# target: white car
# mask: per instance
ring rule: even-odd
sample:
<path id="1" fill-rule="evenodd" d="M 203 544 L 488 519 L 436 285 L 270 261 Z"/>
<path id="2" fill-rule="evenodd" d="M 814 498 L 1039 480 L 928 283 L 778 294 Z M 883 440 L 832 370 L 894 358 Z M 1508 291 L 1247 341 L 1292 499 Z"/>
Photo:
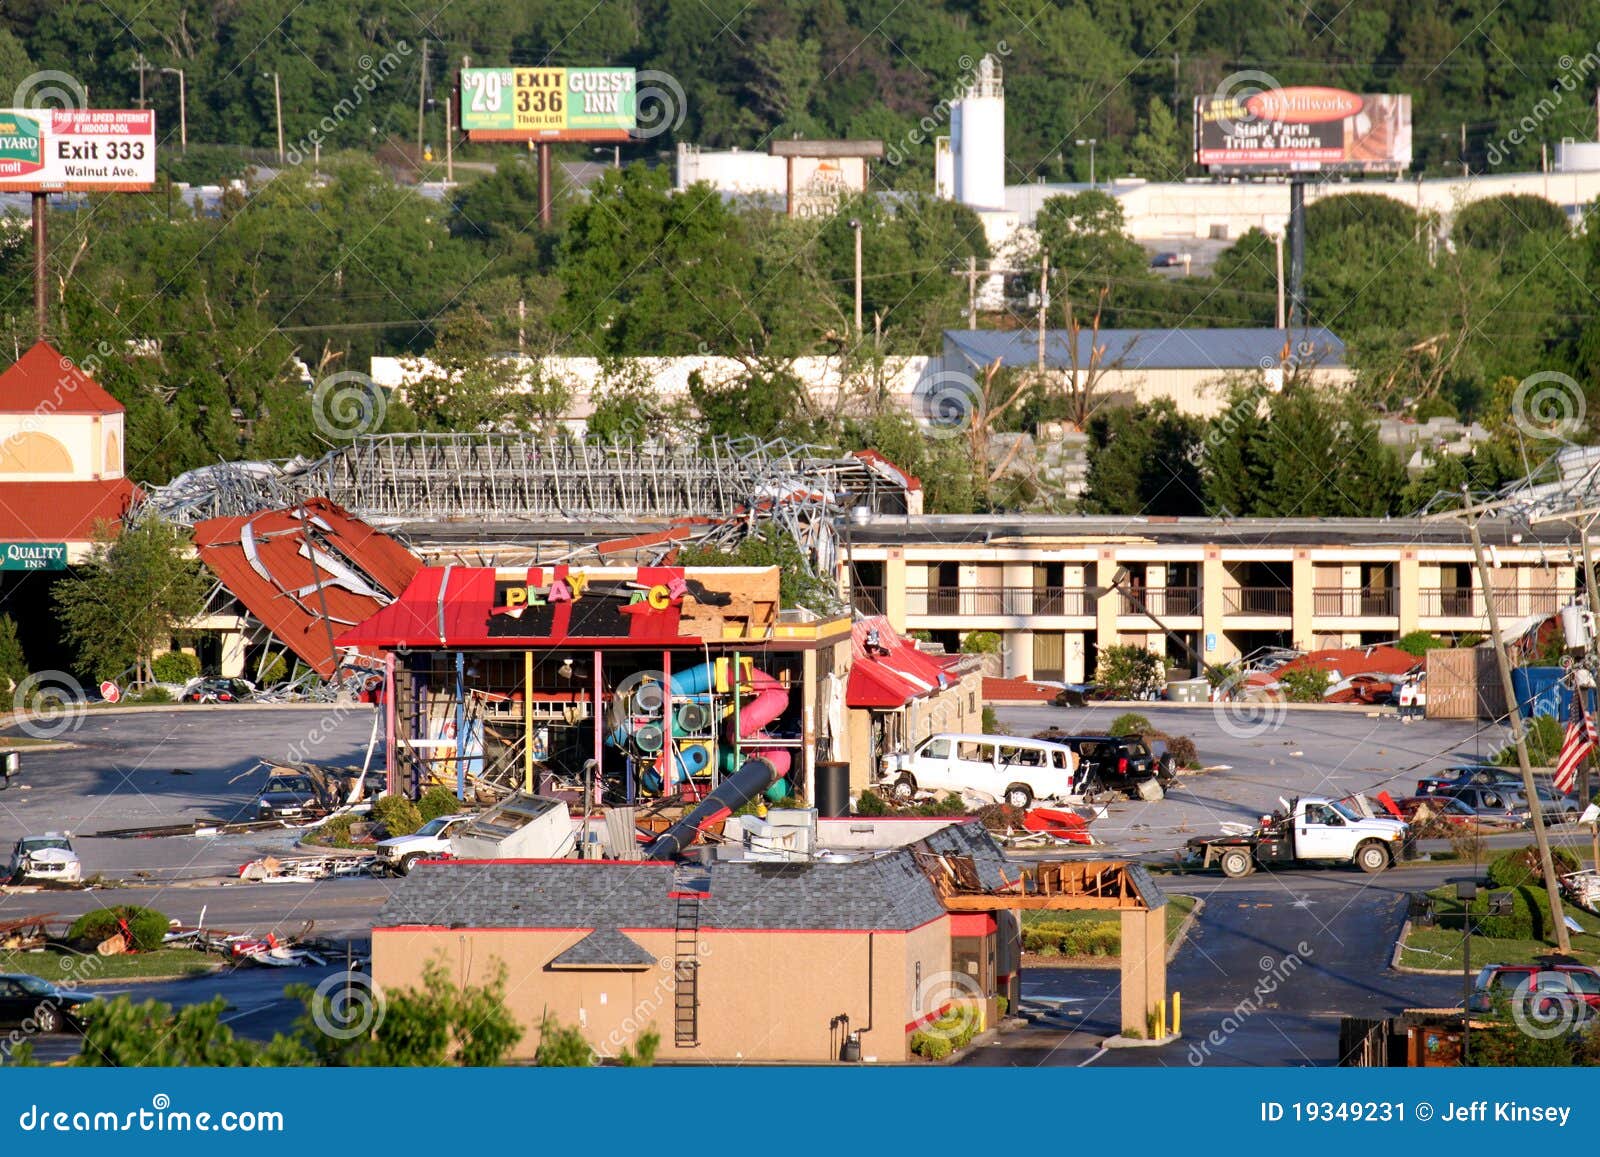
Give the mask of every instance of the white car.
<path id="1" fill-rule="evenodd" d="M 51 832 L 40 836 L 23 837 L 17 841 L 10 860 L 9 875 L 13 882 L 33 881 L 40 882 L 80 883 L 82 879 L 81 863 L 67 836 L 60 833 Z"/>
<path id="2" fill-rule="evenodd" d="M 909 753 L 887 756 L 881 779 L 897 802 L 908 802 L 920 791 L 943 792 L 974 792 L 1019 808 L 1028 808 L 1035 800 L 1062 799 L 1080 794 L 1079 762 L 1075 753 L 1065 744 L 1009 736 L 974 734 L 936 734 L 925 739 Z"/>
<path id="3" fill-rule="evenodd" d="M 378 860 L 397 875 L 406 875 L 418 861 L 451 853 L 450 833 L 475 817 L 471 812 L 433 818 L 414 833 L 381 841 L 376 845 Z"/>

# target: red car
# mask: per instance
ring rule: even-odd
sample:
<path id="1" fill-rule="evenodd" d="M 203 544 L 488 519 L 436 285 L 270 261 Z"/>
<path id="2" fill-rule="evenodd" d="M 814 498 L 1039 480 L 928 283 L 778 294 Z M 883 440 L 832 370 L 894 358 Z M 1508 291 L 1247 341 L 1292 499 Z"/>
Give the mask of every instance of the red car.
<path id="1" fill-rule="evenodd" d="M 1418 795 L 1397 800 L 1396 804 L 1406 822 L 1415 822 L 1419 810 L 1425 806 L 1433 817 L 1450 824 L 1466 827 L 1479 824 L 1484 819 L 1462 800 L 1450 796 Z"/>
<path id="2" fill-rule="evenodd" d="M 1600 1010 L 1600 971 L 1584 965 L 1499 965 L 1487 965 L 1479 974 L 1474 991 L 1467 1004 L 1471 1012 L 1489 1012 L 1493 1010 L 1496 996 L 1501 995 L 1510 1000 L 1525 999 L 1525 995 L 1537 994 L 1540 1014 L 1556 1013 L 1565 1005 L 1581 1000 L 1591 1014 Z"/>

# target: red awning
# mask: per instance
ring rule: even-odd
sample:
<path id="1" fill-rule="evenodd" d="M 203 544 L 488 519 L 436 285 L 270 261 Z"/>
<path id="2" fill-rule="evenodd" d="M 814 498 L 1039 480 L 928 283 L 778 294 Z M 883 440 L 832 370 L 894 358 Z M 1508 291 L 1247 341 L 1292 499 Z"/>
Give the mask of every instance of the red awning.
<path id="1" fill-rule="evenodd" d="M 0 540 L 23 542 L 88 542 L 93 540 L 96 524 L 102 522 L 114 527 L 140 495 L 138 488 L 125 478 L 89 481 L 53 482 L 0 482 Z"/>
<path id="2" fill-rule="evenodd" d="M 846 706 L 864 709 L 897 709 L 920 697 L 936 694 L 958 681 L 940 660 L 917 649 L 913 642 L 898 635 L 882 615 L 857 620 L 852 629 L 852 663 L 846 693 Z"/>
<path id="3" fill-rule="evenodd" d="M 204 521 L 195 526 L 194 541 L 199 558 L 241 603 L 293 652 L 326 678 L 337 670 L 342 646 L 335 637 L 370 617 L 407 587 L 421 566 L 411 551 L 326 499 L 315 498 L 293 508 Z"/>

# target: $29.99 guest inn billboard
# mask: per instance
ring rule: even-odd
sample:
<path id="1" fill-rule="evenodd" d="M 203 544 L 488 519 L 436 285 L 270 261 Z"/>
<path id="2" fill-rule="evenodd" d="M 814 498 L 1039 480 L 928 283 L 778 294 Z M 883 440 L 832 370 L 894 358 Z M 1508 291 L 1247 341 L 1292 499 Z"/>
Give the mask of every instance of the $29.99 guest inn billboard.
<path id="1" fill-rule="evenodd" d="M 1412 157 L 1411 105 L 1409 95 L 1352 93 L 1332 88 L 1311 86 L 1281 88 L 1195 98 L 1195 160 L 1213 173 L 1398 172 L 1410 168 Z"/>
<path id="2" fill-rule="evenodd" d="M 460 74 L 460 126 L 474 140 L 535 140 L 626 141 L 637 123 L 636 73 L 632 68 L 584 67 L 506 67 L 463 69 Z"/>
<path id="3" fill-rule="evenodd" d="M 155 113 L 148 111 L 37 108 L 0 110 L 0 191 L 54 192 L 67 191 L 146 191 L 155 183 Z"/>

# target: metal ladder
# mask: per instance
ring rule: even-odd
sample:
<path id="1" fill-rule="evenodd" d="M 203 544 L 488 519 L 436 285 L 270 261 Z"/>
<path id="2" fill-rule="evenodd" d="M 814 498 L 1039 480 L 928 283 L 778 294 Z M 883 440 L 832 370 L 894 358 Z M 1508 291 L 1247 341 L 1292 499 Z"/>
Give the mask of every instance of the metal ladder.
<path id="1" fill-rule="evenodd" d="M 710 889 L 710 872 L 702 865 L 680 864 L 675 868 L 672 895 L 676 900 L 674 994 L 675 1012 L 674 1037 L 676 1045 L 691 1047 L 698 1046 L 698 957 L 701 897 Z"/>

